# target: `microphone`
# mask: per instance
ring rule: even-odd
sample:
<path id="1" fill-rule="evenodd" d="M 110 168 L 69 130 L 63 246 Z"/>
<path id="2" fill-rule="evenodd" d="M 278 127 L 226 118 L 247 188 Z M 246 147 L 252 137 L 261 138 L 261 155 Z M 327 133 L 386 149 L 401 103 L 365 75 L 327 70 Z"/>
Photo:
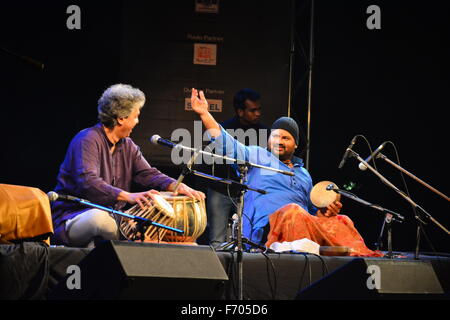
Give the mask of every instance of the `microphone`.
<path id="1" fill-rule="evenodd" d="M 334 184 L 329 184 L 328 186 L 327 184 L 326 190 L 329 191 L 331 190 L 336 191 L 339 189 L 335 188 Z"/>
<path id="2" fill-rule="evenodd" d="M 364 160 L 366 162 L 368 162 L 373 158 L 383 149 L 387 142 L 383 142 L 373 153 Z M 360 170 L 364 171 L 368 169 L 367 168 L 361 161 L 358 166 Z"/>
<path id="3" fill-rule="evenodd" d="M 2 51 L 23 61 L 42 71 L 43 69 L 44 71 L 44 64 L 27 56 L 23 56 L 19 54 L 13 52 L 5 48 L 0 48 L 0 51 Z"/>
<path id="4" fill-rule="evenodd" d="M 47 195 L 50 201 L 53 202 L 59 200 L 68 201 L 72 201 L 76 202 L 87 201 L 85 200 L 68 195 L 65 195 L 59 194 L 53 191 L 51 191 L 47 193 Z"/>
<path id="5" fill-rule="evenodd" d="M 162 138 L 158 135 L 153 135 L 150 139 L 153 144 L 157 145 L 157 144 L 172 148 L 176 148 L 178 145 L 169 140 Z"/>
<path id="6" fill-rule="evenodd" d="M 350 144 L 346 150 L 340 163 L 338 167 L 340 170 L 343 167 L 346 161 L 350 155 L 350 151 L 353 147 L 356 141 L 357 137 L 358 136 L 354 136 Z"/>

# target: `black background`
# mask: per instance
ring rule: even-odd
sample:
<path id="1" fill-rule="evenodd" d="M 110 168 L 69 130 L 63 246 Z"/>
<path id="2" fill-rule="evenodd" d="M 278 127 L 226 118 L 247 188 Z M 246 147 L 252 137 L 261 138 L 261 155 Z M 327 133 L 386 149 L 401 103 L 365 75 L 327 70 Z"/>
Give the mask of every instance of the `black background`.
<path id="1" fill-rule="evenodd" d="M 217 119 L 223 120 L 232 114 L 231 99 L 234 92 L 244 86 L 256 88 L 263 94 L 263 120 L 269 124 L 276 117 L 287 114 L 289 45 L 290 2 L 241 1 L 231 5 L 231 1 L 222 0 L 220 14 L 204 17 L 192 14 L 194 4 L 185 1 L 148 5 L 139 2 L 99 1 L 2 3 L 0 15 L 1 47 L 46 63 L 43 72 L 5 53 L 0 53 L 1 84 L 2 140 L 0 182 L 37 187 L 46 192 L 54 188 L 59 167 L 71 138 L 80 130 L 96 123 L 96 102 L 105 88 L 117 82 L 126 82 L 143 89 L 148 99 L 139 128 L 133 137 L 140 146 L 150 162 L 175 178 L 180 170 L 152 154 L 145 139 L 151 132 L 145 121 L 154 120 L 152 112 L 166 101 L 183 108 L 185 93 L 181 91 L 184 86 L 202 86 L 225 90 L 224 111 Z M 314 181 L 331 180 L 341 186 L 351 181 L 357 183 L 353 191 L 362 198 L 403 214 L 407 220 L 403 225 L 394 225 L 394 250 L 413 250 L 415 245 L 415 224 L 411 206 L 370 172 L 359 172 L 355 159 L 349 159 L 342 171 L 336 168 L 353 135 L 365 135 L 375 149 L 382 141 L 391 140 L 397 146 L 402 166 L 442 192 L 448 194 L 447 154 L 448 140 L 446 111 L 449 80 L 449 24 L 444 3 L 440 1 L 421 2 L 399 1 L 315 1 L 314 57 L 312 91 L 310 157 L 309 169 Z M 307 84 L 306 73 L 308 69 L 310 1 L 295 1 L 295 43 L 292 116 L 296 118 L 305 132 L 307 127 Z M 223 46 L 218 44 L 219 56 L 217 69 L 201 66 L 177 70 L 173 61 L 192 63 L 192 52 L 167 49 L 193 45 L 183 37 L 188 32 L 225 36 Z M 342 213 L 350 216 L 371 248 L 380 231 L 382 217 L 378 212 L 343 198 L 344 208 Z M 450 224 L 448 202 L 406 176 L 411 197 L 448 228 Z M 169 73 L 153 72 L 151 78 L 142 75 L 150 66 L 137 59 L 133 65 L 134 50 L 146 50 L 153 47 L 160 53 L 170 52 L 167 62 L 159 67 Z M 430 222 L 426 229 L 437 250 L 450 252 L 449 236 Z M 66 8 L 72 4 L 80 5 L 82 13 L 82 30 L 68 30 L 66 26 Z M 381 30 L 367 30 L 367 7 L 373 3 L 381 7 Z M 380 172 L 401 189 L 405 189 L 399 173 L 381 160 L 376 160 Z M 358 140 L 354 149 L 364 157 L 370 153 L 363 140 Z M 166 36 L 155 42 L 151 35 L 158 34 L 158 22 Z M 392 147 L 388 146 L 383 152 L 392 160 L 397 160 Z M 164 120 L 175 129 L 179 127 L 169 117 Z M 426 241 L 422 240 L 422 250 L 431 251 Z M 135 10 L 142 12 L 139 16 L 128 16 Z M 192 114 L 186 112 L 186 120 L 193 120 Z M 129 39 L 142 39 L 141 45 Z M 188 183 L 196 184 L 195 179 L 189 178 Z M 174 21 L 170 30 L 167 26 L 169 21 Z M 161 90 L 168 87 L 167 96 Z M 174 76 L 180 81 L 173 85 Z M 133 34 L 126 33 L 133 26 Z M 131 42 L 133 50 L 126 50 Z"/>

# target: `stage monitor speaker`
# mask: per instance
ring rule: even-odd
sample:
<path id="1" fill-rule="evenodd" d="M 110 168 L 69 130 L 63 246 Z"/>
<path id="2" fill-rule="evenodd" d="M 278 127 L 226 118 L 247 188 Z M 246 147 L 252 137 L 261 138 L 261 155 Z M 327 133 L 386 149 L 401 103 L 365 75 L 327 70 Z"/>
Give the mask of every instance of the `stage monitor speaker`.
<path id="1" fill-rule="evenodd" d="M 430 261 L 398 261 L 386 259 L 368 259 L 356 258 L 299 292 L 296 298 L 303 300 L 342 300 L 346 299 L 361 300 L 410 299 L 448 299 L 448 293 L 446 294 L 444 288 L 441 284 L 437 275 Z"/>
<path id="2" fill-rule="evenodd" d="M 61 281 L 49 295 L 49 299 L 147 299 L 162 300 L 221 299 L 228 277 L 214 250 L 210 247 L 200 246 L 147 243 L 140 243 L 120 241 L 105 241 L 89 253 L 79 264 L 79 269 L 81 288 L 74 288 L 75 274 L 71 274 Z"/>

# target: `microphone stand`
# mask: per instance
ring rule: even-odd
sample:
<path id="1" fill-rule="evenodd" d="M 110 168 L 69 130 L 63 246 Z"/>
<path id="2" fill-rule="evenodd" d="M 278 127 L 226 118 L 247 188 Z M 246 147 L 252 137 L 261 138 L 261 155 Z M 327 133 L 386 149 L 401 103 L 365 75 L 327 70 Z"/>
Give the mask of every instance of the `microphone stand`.
<path id="1" fill-rule="evenodd" d="M 404 222 L 404 217 L 396 212 L 387 209 L 375 204 L 373 204 L 358 197 L 352 193 L 339 189 L 335 188 L 330 190 L 332 190 L 339 194 L 367 206 L 380 211 L 384 213 L 385 217 L 380 235 L 378 242 L 378 246 L 381 242 L 381 239 L 384 232 L 384 226 L 386 225 L 387 229 L 388 239 L 388 252 L 387 257 L 392 259 L 394 256 L 392 252 L 392 224 L 394 220 L 400 223 Z"/>
<path id="2" fill-rule="evenodd" d="M 380 158 L 392 166 L 406 174 L 418 182 L 443 198 L 448 201 L 450 201 L 450 198 L 444 194 L 423 181 L 396 163 L 390 160 L 388 157 L 381 153 L 379 153 L 375 158 Z M 415 216 L 417 222 L 416 241 L 415 259 L 418 259 L 419 254 L 420 242 L 420 235 L 422 224 L 426 224 L 416 210 L 415 211 L 416 207 L 413 207 Z M 430 215 L 425 211 L 426 218 L 428 218 L 432 221 L 448 234 L 450 234 L 450 232 L 444 227 L 436 220 Z"/>
<path id="3" fill-rule="evenodd" d="M 254 191 L 262 194 L 266 194 L 268 193 L 264 190 L 251 187 L 245 184 L 234 180 L 218 177 L 201 172 L 194 170 L 189 170 L 189 172 L 197 176 L 207 179 L 222 183 L 229 185 L 233 184 L 239 187 L 240 190 L 245 192 L 248 191 Z M 225 250 L 230 249 L 236 245 L 237 234 L 237 230 L 239 226 L 239 219 L 237 218 L 233 227 L 234 231 L 232 237 L 233 241 L 225 242 L 215 250 Z M 247 244 L 263 251 L 267 251 L 267 248 L 249 240 L 245 237 L 241 237 L 242 239 L 242 243 Z M 244 174 L 241 171 L 245 166 L 240 166 L 240 174 Z M 240 198 L 239 202 L 243 202 L 243 199 Z"/>
<path id="4" fill-rule="evenodd" d="M 443 226 L 436 220 L 424 209 L 415 202 L 407 195 L 393 184 L 365 161 L 360 157 L 358 153 L 350 149 L 351 156 L 357 158 L 359 162 L 360 162 L 376 175 L 383 183 L 390 187 L 400 195 L 414 207 L 414 208 L 419 210 L 424 216 L 432 221 L 443 230 L 450 235 L 450 231 Z M 415 209 L 415 218 L 417 221 L 419 230 L 423 227 L 422 224 L 425 224 L 423 217 L 420 213 L 418 215 Z M 418 250 L 419 244 L 416 240 L 416 252 L 415 259 L 418 259 Z"/>
<path id="5" fill-rule="evenodd" d="M 77 199 L 72 200 L 84 205 L 106 211 L 112 214 L 117 215 L 128 218 L 134 220 L 137 224 L 137 229 L 140 233 L 140 240 L 143 242 L 145 238 L 145 232 L 149 226 L 154 226 L 160 228 L 166 229 L 172 231 L 182 234 L 185 231 L 155 222 L 149 219 L 129 214 L 106 207 L 90 202 L 86 200 L 77 198 Z"/>
<path id="6" fill-rule="evenodd" d="M 229 161 L 233 163 L 245 165 L 250 167 L 254 167 L 271 171 L 291 176 L 292 176 L 296 175 L 292 172 L 265 166 L 238 159 L 227 157 L 229 156 L 224 156 L 208 152 L 194 148 L 187 147 L 180 144 L 176 144 L 170 148 L 179 149 L 180 149 L 196 153 L 204 155 Z"/>
<path id="7" fill-rule="evenodd" d="M 238 300 L 243 300 L 243 249 L 242 242 L 243 244 L 242 229 L 242 222 L 244 202 L 244 197 L 246 190 L 242 189 L 240 192 L 240 199 L 237 212 L 238 216 L 237 230 L 236 235 L 237 235 L 236 240 L 236 244 L 238 267 Z M 248 166 L 240 166 L 240 182 L 242 185 L 245 180 L 246 182 L 246 175 L 248 171 Z"/>
<path id="8" fill-rule="evenodd" d="M 190 170 L 191 173 L 195 175 L 200 177 L 229 185 L 233 184 L 238 186 L 241 189 L 243 189 L 257 192 L 263 194 L 268 194 L 265 190 L 254 188 L 242 183 L 238 182 L 234 180 L 218 177 L 201 172 L 194 170 Z"/>
<path id="9" fill-rule="evenodd" d="M 238 280 L 238 300 L 243 300 L 243 256 L 244 248 L 243 243 L 267 252 L 267 248 L 249 240 L 242 235 L 242 222 L 244 203 L 244 198 L 246 191 L 250 190 L 264 194 L 268 193 L 264 190 L 252 188 L 245 184 L 248 167 L 247 165 L 239 165 L 240 179 L 239 183 L 235 181 L 228 179 L 219 178 L 202 173 L 196 172 L 193 173 L 199 176 L 217 181 L 228 184 L 234 183 L 240 187 L 240 193 L 239 202 L 237 210 L 237 217 L 233 226 L 233 239 L 230 241 L 221 245 L 221 246 L 215 250 L 226 250 L 231 249 L 237 252 Z"/>
<path id="10" fill-rule="evenodd" d="M 211 175 L 198 171 L 192 169 L 192 166 L 199 153 L 198 151 L 194 151 L 194 153 L 187 165 L 183 167 L 182 171 L 177 181 L 173 192 L 175 192 L 185 177 L 190 174 L 193 174 L 197 176 L 226 184 L 230 185 L 234 184 L 238 186 L 242 189 L 258 192 L 262 194 L 266 194 L 267 192 L 261 189 L 253 188 L 245 184 L 238 182 L 234 180 L 223 178 Z"/>
<path id="11" fill-rule="evenodd" d="M 175 185 L 173 192 L 176 192 L 178 188 L 184 179 L 187 174 L 191 173 L 191 169 L 193 165 L 196 158 L 198 157 L 199 153 L 200 152 L 194 151 L 194 152 L 191 158 L 187 164 L 187 165 L 183 167 L 182 171 Z"/>
<path id="12" fill-rule="evenodd" d="M 249 167 L 254 167 L 292 176 L 296 175 L 292 172 L 273 168 L 237 159 L 219 155 L 188 147 L 176 143 L 173 148 L 181 149 L 196 153 L 205 155 L 224 160 L 230 161 L 239 165 L 240 165 L 240 181 L 238 185 L 242 186 L 239 204 L 237 212 L 238 218 L 238 223 L 235 223 L 237 229 L 235 234 L 237 235 L 233 242 L 235 245 L 235 250 L 237 251 L 238 279 L 238 300 L 243 300 L 243 242 L 265 250 L 267 249 L 242 237 L 242 220 L 244 204 L 244 197 L 246 190 L 250 190 L 258 192 L 265 193 L 265 191 L 248 187 L 242 182 L 246 181 L 246 176 Z M 225 183 L 236 183 L 231 180 L 219 178 L 196 171 L 196 175 L 219 181 Z M 190 168 L 186 167 L 186 173 L 192 171 Z"/>
<path id="13" fill-rule="evenodd" d="M 379 154 L 375 158 L 380 158 L 387 162 L 389 164 L 396 168 L 423 185 L 443 198 L 448 201 L 450 201 L 450 198 L 441 192 L 431 186 L 408 171 L 389 159 L 388 157 L 381 153 L 377 153 Z"/>

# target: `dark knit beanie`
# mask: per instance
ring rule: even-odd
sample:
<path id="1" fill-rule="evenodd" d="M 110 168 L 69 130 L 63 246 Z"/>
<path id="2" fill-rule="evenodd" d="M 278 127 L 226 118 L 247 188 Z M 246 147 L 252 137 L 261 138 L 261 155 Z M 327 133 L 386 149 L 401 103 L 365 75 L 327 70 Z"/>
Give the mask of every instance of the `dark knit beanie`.
<path id="1" fill-rule="evenodd" d="M 299 129 L 297 124 L 295 120 L 289 117 L 282 117 L 278 119 L 272 124 L 271 130 L 279 129 L 283 129 L 289 132 L 293 137 L 295 141 L 296 145 L 298 145 L 299 139 Z"/>

